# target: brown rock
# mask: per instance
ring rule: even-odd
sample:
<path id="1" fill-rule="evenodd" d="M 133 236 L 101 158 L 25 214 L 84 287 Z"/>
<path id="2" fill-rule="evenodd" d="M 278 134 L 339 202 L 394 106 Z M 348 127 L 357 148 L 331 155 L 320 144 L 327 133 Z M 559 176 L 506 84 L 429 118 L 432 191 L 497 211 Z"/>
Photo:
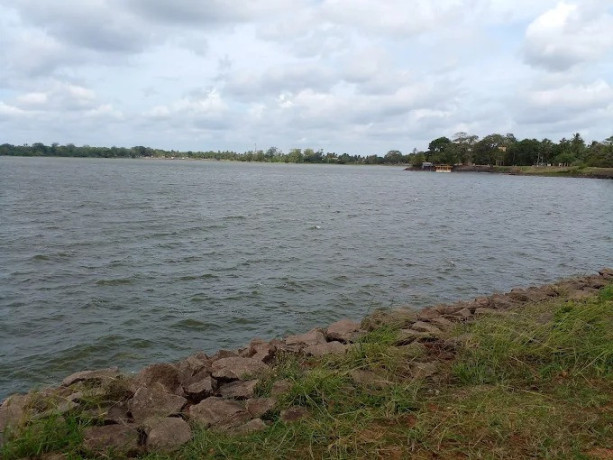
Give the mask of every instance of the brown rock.
<path id="1" fill-rule="evenodd" d="M 221 349 L 223 350 L 219 350 L 216 354 L 211 357 L 211 361 L 215 361 L 220 359 L 234 357 L 240 357 L 240 355 L 238 351 L 234 350 L 227 350 Z"/>
<path id="2" fill-rule="evenodd" d="M 284 340 L 286 350 L 297 352 L 301 351 L 302 349 L 312 345 L 326 343 L 326 339 L 323 333 L 319 329 L 315 329 L 303 334 L 287 336 Z"/>
<path id="3" fill-rule="evenodd" d="M 279 380 L 274 382 L 271 390 L 271 395 L 274 396 L 279 396 L 284 394 L 290 391 L 293 386 L 293 382 L 289 380 L 283 379 L 284 380 Z"/>
<path id="4" fill-rule="evenodd" d="M 116 379 L 121 376 L 117 367 L 97 370 L 87 370 L 74 373 L 67 377 L 62 381 L 62 385 L 67 387 L 81 381 L 85 381 L 98 384 L 107 383 L 112 380 Z"/>
<path id="5" fill-rule="evenodd" d="M 200 378 L 197 377 L 194 381 L 194 376 L 203 376 L 210 375 L 211 360 L 203 353 L 201 352 L 194 355 L 190 356 L 179 362 L 176 365 L 179 375 L 180 384 L 184 387 L 189 385 Z"/>
<path id="6" fill-rule="evenodd" d="M 259 380 L 250 380 L 248 381 L 236 381 L 228 383 L 223 385 L 219 388 L 219 392 L 221 396 L 227 398 L 242 399 L 246 399 L 254 396 L 255 390 Z"/>
<path id="7" fill-rule="evenodd" d="M 167 363 L 159 363 L 145 367 L 135 378 L 136 384 L 146 387 L 150 387 L 157 383 L 162 385 L 168 393 L 181 393 L 180 388 L 179 370 L 174 365 Z"/>
<path id="8" fill-rule="evenodd" d="M 16 394 L 7 398 L 0 406 L 0 445 L 2 445 L 3 434 L 7 429 L 14 429 L 20 426 L 25 422 L 26 412 L 26 408 L 29 401 L 28 395 L 20 395 Z"/>
<path id="9" fill-rule="evenodd" d="M 232 379 L 246 379 L 247 377 L 256 375 L 268 369 L 268 366 L 261 361 L 252 358 L 232 357 L 223 358 L 213 362 L 212 367 L 212 373 L 213 377 L 218 378 L 231 380 Z"/>
<path id="10" fill-rule="evenodd" d="M 254 339 L 250 342 L 249 351 L 249 357 L 267 363 L 271 361 L 274 357 L 276 351 L 276 347 L 273 343 L 261 340 L 262 339 Z"/>
<path id="11" fill-rule="evenodd" d="M 268 427 L 264 421 L 259 418 L 256 418 L 244 424 L 239 426 L 232 431 L 237 434 L 246 434 L 265 430 Z"/>
<path id="12" fill-rule="evenodd" d="M 359 323 L 347 319 L 343 319 L 331 324 L 327 329 L 326 334 L 328 341 L 337 341 L 345 343 L 351 343 L 358 339 L 363 333 Z"/>
<path id="13" fill-rule="evenodd" d="M 452 316 L 456 318 L 461 321 L 463 321 L 467 320 L 472 317 L 472 313 L 471 312 L 468 308 L 464 308 L 454 313 Z"/>
<path id="14" fill-rule="evenodd" d="M 333 341 L 320 344 L 312 345 L 304 348 L 303 352 L 307 355 L 319 357 L 331 354 L 345 354 L 347 350 L 347 346 L 337 341 Z"/>
<path id="15" fill-rule="evenodd" d="M 193 383 L 184 388 L 185 393 L 190 399 L 199 401 L 205 398 L 211 396 L 214 392 L 218 382 L 209 375 Z"/>
<path id="16" fill-rule="evenodd" d="M 475 311 L 475 316 L 492 315 L 503 315 L 506 313 L 503 311 L 491 308 L 477 308 Z"/>
<path id="17" fill-rule="evenodd" d="M 122 403 L 111 406 L 102 416 L 103 420 L 106 423 L 125 424 L 129 422 L 131 418 L 127 415 L 129 411 L 127 403 Z"/>
<path id="18" fill-rule="evenodd" d="M 404 329 L 398 332 L 398 336 L 395 343 L 397 345 L 405 345 L 411 343 L 416 340 L 426 340 L 434 338 L 432 334 L 424 332 L 420 332 L 410 329 Z"/>
<path id="19" fill-rule="evenodd" d="M 139 434 L 135 425 L 108 425 L 104 426 L 97 426 L 85 428 L 83 446 L 86 451 L 99 454 L 108 452 L 112 452 L 116 456 L 132 456 L 137 454 L 139 450 Z"/>
<path id="20" fill-rule="evenodd" d="M 442 334 L 441 330 L 433 324 L 422 321 L 418 321 L 412 325 L 410 329 L 415 331 L 424 333 L 428 333 L 434 336 Z"/>
<path id="21" fill-rule="evenodd" d="M 418 379 L 426 378 L 434 375 L 437 371 L 438 367 L 436 362 L 427 362 L 423 363 L 414 363 L 411 365 L 411 369 L 413 376 L 413 378 Z"/>
<path id="22" fill-rule="evenodd" d="M 143 425 L 146 435 L 147 433 L 146 445 L 149 450 L 157 450 L 166 452 L 170 452 L 176 450 L 191 439 L 192 435 L 189 424 L 179 417 L 171 417 L 167 418 L 153 418 L 146 420 Z"/>
<path id="23" fill-rule="evenodd" d="M 243 405 L 239 402 L 216 397 L 210 397 L 196 405 L 189 407 L 189 416 L 191 420 L 208 428 L 214 426 L 225 427 L 238 426 L 246 422 L 250 418 L 250 414 L 245 410 Z"/>
<path id="24" fill-rule="evenodd" d="M 375 372 L 368 370 L 356 369 L 352 371 L 351 370 L 350 375 L 353 381 L 359 385 L 372 387 L 379 388 L 385 388 L 393 383 L 379 376 Z"/>
<path id="25" fill-rule="evenodd" d="M 454 327 L 454 323 L 448 319 L 442 316 L 434 316 L 436 317 L 432 317 L 429 321 L 434 325 L 438 327 L 443 330 L 447 330 L 453 327 Z"/>
<path id="26" fill-rule="evenodd" d="M 381 309 L 377 310 L 362 320 L 361 327 L 367 331 L 371 331 L 383 326 L 389 326 L 403 328 L 407 327 L 411 323 L 415 321 L 418 313 L 414 310 L 405 308 L 391 310 Z"/>
<path id="27" fill-rule="evenodd" d="M 179 414 L 186 403 L 186 399 L 180 396 L 168 393 L 161 384 L 155 384 L 152 388 L 142 387 L 137 390 L 133 398 L 128 402 L 128 406 L 135 421 L 139 422 L 151 417 L 166 417 Z"/>
<path id="28" fill-rule="evenodd" d="M 300 420 L 304 418 L 308 415 L 308 410 L 301 406 L 293 406 L 285 410 L 281 411 L 280 417 L 283 422 L 294 422 Z"/>
<path id="29" fill-rule="evenodd" d="M 613 279 L 613 269 L 611 268 L 604 268 L 600 270 L 599 271 L 600 276 L 601 276 L 606 279 Z"/>
<path id="30" fill-rule="evenodd" d="M 264 415 L 273 410 L 276 404 L 276 400 L 273 398 L 255 398 L 247 400 L 246 405 L 246 409 L 252 417 L 260 417 Z"/>

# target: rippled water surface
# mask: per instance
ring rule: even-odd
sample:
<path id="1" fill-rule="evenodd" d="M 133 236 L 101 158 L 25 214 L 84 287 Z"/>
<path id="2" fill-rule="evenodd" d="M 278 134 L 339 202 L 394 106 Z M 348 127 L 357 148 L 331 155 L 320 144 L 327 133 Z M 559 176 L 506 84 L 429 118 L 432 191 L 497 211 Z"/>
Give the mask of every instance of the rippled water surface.
<path id="1" fill-rule="evenodd" d="M 38 385 L 54 383 L 72 371 L 116 365 L 129 372 L 155 361 L 174 360 L 198 350 L 210 351 L 241 346 L 255 336 L 270 338 L 327 324 L 342 317 L 359 318 L 374 308 L 409 304 L 418 307 L 544 282 L 613 265 L 613 181 L 472 174 L 410 173 L 401 168 L 250 164 L 189 161 L 114 160 L 0 157 L 0 397 Z"/>

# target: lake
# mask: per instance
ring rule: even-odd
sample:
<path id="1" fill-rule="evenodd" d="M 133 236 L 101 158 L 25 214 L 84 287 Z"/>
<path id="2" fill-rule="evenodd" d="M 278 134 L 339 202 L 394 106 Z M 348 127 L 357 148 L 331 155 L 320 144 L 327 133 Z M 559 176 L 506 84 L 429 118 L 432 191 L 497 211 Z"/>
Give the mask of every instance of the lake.
<path id="1" fill-rule="evenodd" d="M 133 371 L 153 362 L 177 360 L 199 350 L 207 352 L 243 346 L 253 337 L 274 338 L 328 324 L 343 317 L 358 319 L 376 308 L 410 305 L 416 308 L 552 281 L 565 276 L 589 273 L 613 264 L 613 181 L 459 173 L 445 174 L 410 172 L 394 167 L 252 164 L 205 161 L 128 160 L 0 157 L 0 397 L 46 384 L 55 384 L 73 371 L 117 365 L 124 371 Z"/>

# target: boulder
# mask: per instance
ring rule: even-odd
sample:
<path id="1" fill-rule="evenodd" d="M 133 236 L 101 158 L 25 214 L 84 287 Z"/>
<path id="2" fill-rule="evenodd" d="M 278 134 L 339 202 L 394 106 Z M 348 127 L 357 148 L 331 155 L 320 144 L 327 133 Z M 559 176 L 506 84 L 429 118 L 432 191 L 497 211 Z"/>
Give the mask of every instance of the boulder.
<path id="1" fill-rule="evenodd" d="M 212 363 L 212 376 L 219 379 L 233 380 L 238 379 L 246 379 L 247 377 L 256 375 L 268 369 L 267 365 L 261 361 L 252 358 L 234 357 L 230 357 L 226 358 L 222 358 Z"/>
<path id="2" fill-rule="evenodd" d="M 600 270 L 599 271 L 599 275 L 605 279 L 613 279 L 613 269 L 611 268 L 604 268 Z"/>
<path id="3" fill-rule="evenodd" d="M 209 375 L 190 384 L 184 388 L 185 394 L 192 400 L 200 401 L 201 400 L 212 395 L 217 387 L 217 382 Z"/>
<path id="4" fill-rule="evenodd" d="M 326 343 L 326 338 L 322 331 L 318 329 L 314 329 L 306 333 L 288 336 L 284 339 L 285 349 L 294 352 L 298 352 L 307 347 L 313 345 L 321 344 Z"/>
<path id="5" fill-rule="evenodd" d="M 0 445 L 2 445 L 3 433 L 8 429 L 15 429 L 25 422 L 26 410 L 29 399 L 28 395 L 20 395 L 16 394 L 7 398 L 0 406 Z"/>
<path id="6" fill-rule="evenodd" d="M 415 331 L 424 333 L 428 333 L 434 336 L 441 335 L 442 331 L 436 326 L 430 323 L 422 321 L 418 321 L 411 325 L 410 329 Z"/>
<path id="7" fill-rule="evenodd" d="M 379 376 L 375 372 L 368 370 L 359 369 L 355 369 L 350 372 L 350 376 L 355 383 L 362 386 L 368 386 L 378 388 L 385 388 L 393 383 Z"/>
<path id="8" fill-rule="evenodd" d="M 472 315 L 471 311 L 467 308 L 464 308 L 452 314 L 453 317 L 460 321 L 465 321 L 472 317 Z"/>
<path id="9" fill-rule="evenodd" d="M 260 418 L 256 418 L 244 424 L 239 426 L 232 430 L 234 434 L 247 434 L 264 430 L 268 427 L 264 421 Z"/>
<path id="10" fill-rule="evenodd" d="M 238 402 L 217 397 L 210 397 L 196 405 L 189 407 L 189 416 L 191 420 L 206 427 L 234 427 L 239 426 L 248 421 L 251 417 L 242 404 Z"/>
<path id="11" fill-rule="evenodd" d="M 327 329 L 326 334 L 328 341 L 337 341 L 345 343 L 351 343 L 358 339 L 363 333 L 359 323 L 347 319 L 343 319 L 331 324 Z"/>
<path id="12" fill-rule="evenodd" d="M 181 418 L 177 417 L 170 417 L 166 418 L 155 418 L 147 419 L 143 425 L 144 430 L 147 436 L 146 443 L 148 450 L 154 450 L 158 451 L 171 452 L 178 449 L 184 444 L 191 440 L 192 434 L 189 424 Z"/>
<path id="13" fill-rule="evenodd" d="M 215 361 L 220 359 L 232 357 L 239 357 L 240 355 L 238 351 L 234 350 L 229 350 L 221 349 L 223 350 L 219 350 L 216 354 L 211 357 L 211 361 Z"/>
<path id="14" fill-rule="evenodd" d="M 210 376 L 211 359 L 205 354 L 201 352 L 194 355 L 190 356 L 179 362 L 176 365 L 179 375 L 180 384 L 184 387 L 194 382 L 194 376 L 197 376 L 208 373 Z"/>
<path id="15" fill-rule="evenodd" d="M 139 433 L 135 425 L 107 425 L 105 426 L 99 426 L 89 427 L 84 430 L 84 434 L 83 447 L 86 451 L 97 454 L 112 453 L 114 458 L 128 456 L 135 456 L 139 451 Z"/>
<path id="16" fill-rule="evenodd" d="M 427 340 L 435 338 L 432 334 L 425 332 L 420 332 L 410 329 L 403 329 L 399 331 L 399 332 L 395 342 L 396 345 L 405 345 L 417 340 Z"/>
<path id="17" fill-rule="evenodd" d="M 289 381 L 291 380 L 282 379 L 274 382 L 271 391 L 271 395 L 274 396 L 279 396 L 289 392 L 293 386 L 293 382 Z"/>
<path id="18" fill-rule="evenodd" d="M 166 417 L 179 414 L 187 402 L 186 399 L 180 396 L 166 392 L 164 387 L 159 383 L 150 388 L 146 387 L 142 387 L 138 389 L 133 397 L 128 403 L 129 409 L 135 421 L 139 422 L 151 417 Z"/>
<path id="19" fill-rule="evenodd" d="M 113 367 L 111 368 L 96 370 L 89 370 L 77 372 L 70 375 L 62 380 L 62 385 L 66 387 L 82 381 L 98 384 L 108 383 L 110 381 L 117 379 L 121 375 L 117 367 Z"/>
<path id="20" fill-rule="evenodd" d="M 180 394 L 182 393 L 179 375 L 179 370 L 174 365 L 167 363 L 159 363 L 148 366 L 136 375 L 135 380 L 138 385 L 146 387 L 150 387 L 156 384 L 162 385 L 168 393 Z"/>
<path id="21" fill-rule="evenodd" d="M 244 399 L 250 398 L 254 396 L 255 390 L 259 380 L 250 380 L 248 381 L 236 381 L 225 384 L 220 387 L 219 390 L 220 395 L 225 398 Z"/>
<path id="22" fill-rule="evenodd" d="M 271 361 L 275 357 L 276 347 L 273 343 L 258 339 L 253 339 L 250 343 L 248 350 L 249 352 L 248 356 L 259 361 L 267 363 Z"/>
<path id="23" fill-rule="evenodd" d="M 276 400 L 273 398 L 254 398 L 246 401 L 246 409 L 252 417 L 260 417 L 264 415 L 273 410 L 276 404 Z"/>
<path id="24" fill-rule="evenodd" d="M 337 341 L 333 341 L 320 344 L 311 345 L 303 349 L 303 352 L 307 355 L 319 357 L 332 354 L 342 354 L 346 353 L 348 346 Z"/>
<path id="25" fill-rule="evenodd" d="M 421 363 L 412 363 L 411 366 L 412 375 L 414 379 L 421 379 L 425 378 L 430 377 L 436 373 L 438 369 L 437 362 L 429 362 Z"/>
<path id="26" fill-rule="evenodd" d="M 308 411 L 305 407 L 299 406 L 293 406 L 285 410 L 281 411 L 280 416 L 281 420 L 286 423 L 298 421 L 304 418 L 308 415 Z"/>

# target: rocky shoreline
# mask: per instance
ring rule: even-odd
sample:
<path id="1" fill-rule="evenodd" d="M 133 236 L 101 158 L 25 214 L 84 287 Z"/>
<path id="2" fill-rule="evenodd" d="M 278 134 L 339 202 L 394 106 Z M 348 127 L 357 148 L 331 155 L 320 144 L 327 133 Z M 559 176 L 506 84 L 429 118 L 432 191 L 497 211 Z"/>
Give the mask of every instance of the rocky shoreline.
<path id="1" fill-rule="evenodd" d="M 527 304 L 561 298 L 576 301 L 591 295 L 613 280 L 613 269 L 602 269 L 598 274 L 568 279 L 544 286 L 514 289 L 507 293 L 426 308 L 420 311 L 408 309 L 380 310 L 366 317 L 359 323 L 346 319 L 338 321 L 325 328 L 316 328 L 306 333 L 268 341 L 254 338 L 246 347 L 235 350 L 221 350 L 211 356 L 201 352 L 174 363 L 161 363 L 150 365 L 135 375 L 124 375 L 116 368 L 77 372 L 65 378 L 60 386 L 8 397 L 0 407 L 0 446 L 31 421 L 52 415 L 60 417 L 75 411 L 88 420 L 84 433 L 82 450 L 90 456 L 110 451 L 131 456 L 147 452 L 172 452 L 192 439 L 194 426 L 236 434 L 244 434 L 266 429 L 270 424 L 272 412 L 284 423 L 290 423 L 306 416 L 308 411 L 302 406 L 291 406 L 279 411 L 278 402 L 291 388 L 293 382 L 276 378 L 275 364 L 282 356 L 293 355 L 316 358 L 344 354 L 359 346 L 361 337 L 381 327 L 392 326 L 399 330 L 394 347 L 418 347 L 443 353 L 454 349 L 454 343 L 443 336 L 459 323 L 474 321 L 485 315 L 507 315 Z M 410 364 L 411 377 L 429 377 L 437 373 L 437 362 L 428 354 Z M 378 386 L 385 386 L 387 382 L 373 371 L 356 369 L 350 373 L 356 383 Z M 60 460 L 65 456 L 55 453 L 42 458 Z M 264 398 L 261 388 L 265 383 L 268 389 Z"/>

